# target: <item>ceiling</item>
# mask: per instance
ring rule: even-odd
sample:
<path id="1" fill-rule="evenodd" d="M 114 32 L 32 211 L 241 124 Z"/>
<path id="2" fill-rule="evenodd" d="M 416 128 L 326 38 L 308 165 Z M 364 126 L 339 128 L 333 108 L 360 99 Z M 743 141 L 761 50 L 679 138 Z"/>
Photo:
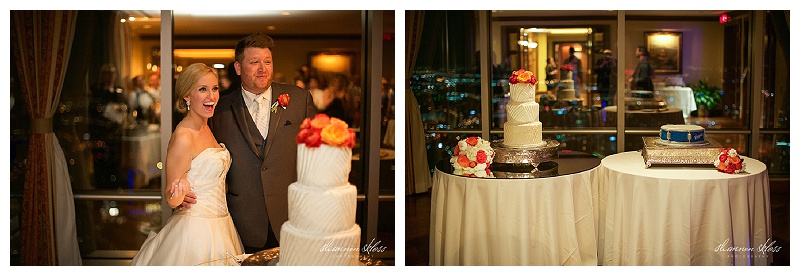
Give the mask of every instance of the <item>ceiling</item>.
<path id="1" fill-rule="evenodd" d="M 174 15 L 174 36 L 193 37 L 242 37 L 257 32 L 263 32 L 273 36 L 307 36 L 324 35 L 328 36 L 345 35 L 360 35 L 362 31 L 362 11 L 356 10 L 345 10 L 317 11 L 312 10 L 298 11 L 231 11 L 227 10 L 219 11 L 191 11 L 175 10 Z M 127 12 L 138 20 L 130 22 L 132 31 L 143 36 L 158 36 L 160 23 L 161 11 L 153 10 L 132 10 Z M 394 11 L 384 12 L 384 33 L 394 34 Z"/>
<path id="2" fill-rule="evenodd" d="M 580 16 L 617 16 L 617 10 L 551 10 L 535 11 L 513 10 L 495 10 L 491 12 L 493 17 L 516 17 L 525 16 L 548 17 L 559 17 L 563 18 L 565 14 L 575 17 Z M 701 17 L 718 18 L 720 14 L 727 12 L 720 10 L 625 10 L 626 16 L 644 16 L 667 17 Z"/>

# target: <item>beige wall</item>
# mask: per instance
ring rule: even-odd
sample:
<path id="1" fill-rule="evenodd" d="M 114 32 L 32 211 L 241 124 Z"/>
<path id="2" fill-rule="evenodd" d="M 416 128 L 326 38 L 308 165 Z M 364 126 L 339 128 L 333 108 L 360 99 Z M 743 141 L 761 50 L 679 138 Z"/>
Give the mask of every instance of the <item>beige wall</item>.
<path id="1" fill-rule="evenodd" d="M 353 57 L 352 69 L 359 73 L 361 69 L 361 42 L 360 38 L 352 39 L 311 39 L 307 38 L 297 39 L 287 39 L 275 38 L 276 45 L 273 50 L 276 77 L 280 76 L 288 83 L 292 83 L 296 72 L 302 65 L 310 63 L 310 56 L 316 53 L 327 52 L 350 53 Z M 159 47 L 159 41 L 134 38 L 132 42 L 132 65 L 129 71 L 132 75 L 145 73 L 146 65 L 150 60 L 151 49 Z M 394 41 L 383 41 L 384 45 L 383 58 L 385 62 L 383 68 L 383 74 L 388 80 L 393 81 L 395 74 L 395 67 L 393 63 L 395 59 Z M 220 41 L 194 42 L 180 41 L 184 48 L 223 48 L 235 46 L 236 41 Z M 185 66 L 193 62 L 222 63 L 227 65 L 230 61 L 220 60 L 195 61 L 185 60 L 175 60 Z"/>
<path id="2" fill-rule="evenodd" d="M 682 75 L 686 84 L 690 85 L 702 80 L 712 85 L 721 86 L 723 65 L 723 49 L 724 27 L 717 22 L 673 21 L 662 22 L 658 21 L 626 21 L 625 49 L 621 51 L 616 47 L 617 32 L 616 21 L 582 21 L 580 26 L 597 25 L 610 25 L 610 48 L 618 58 L 620 54 L 626 54 L 624 68 L 631 71 L 635 68 L 637 61 L 635 55 L 635 48 L 640 45 L 645 46 L 644 33 L 654 31 L 670 31 L 683 33 L 682 42 L 683 55 L 682 60 Z M 496 65 L 502 62 L 501 45 L 501 27 L 508 26 L 526 25 L 530 27 L 542 26 L 559 27 L 571 27 L 574 23 L 534 21 L 529 22 L 517 21 L 492 23 L 491 37 L 492 57 L 492 64 Z M 543 68 L 545 58 L 541 58 L 540 67 Z M 551 40 L 547 42 L 548 47 L 556 40 Z M 536 76 L 543 75 L 540 71 Z"/>
<path id="3" fill-rule="evenodd" d="M 716 22 L 687 22 L 683 21 L 669 22 L 637 21 L 626 21 L 625 51 L 626 55 L 625 70 L 634 70 L 638 61 L 635 56 L 636 46 L 645 46 L 645 32 L 659 31 L 682 32 L 682 75 L 687 86 L 694 84 L 700 79 L 712 85 L 721 86 L 723 65 L 724 33 L 724 26 Z"/>

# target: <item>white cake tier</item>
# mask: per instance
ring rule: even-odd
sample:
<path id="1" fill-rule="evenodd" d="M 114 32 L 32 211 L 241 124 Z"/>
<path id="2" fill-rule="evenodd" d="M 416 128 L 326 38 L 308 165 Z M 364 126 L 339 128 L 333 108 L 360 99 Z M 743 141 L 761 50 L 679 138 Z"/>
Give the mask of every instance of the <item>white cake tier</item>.
<path id="1" fill-rule="evenodd" d="M 560 71 L 560 78 L 562 81 L 565 80 L 571 80 L 573 75 L 573 72 L 571 71 Z"/>
<path id="2" fill-rule="evenodd" d="M 357 203 L 357 190 L 355 186 L 349 185 L 333 188 L 322 189 L 310 187 L 294 183 L 288 187 L 288 219 L 294 227 L 308 231 L 326 233 L 330 233 L 347 230 L 355 224 L 355 220 Z"/>
<path id="3" fill-rule="evenodd" d="M 574 89 L 574 81 L 572 80 L 561 80 L 559 83 L 559 89 L 563 90 L 564 89 Z"/>
<path id="4" fill-rule="evenodd" d="M 529 147 L 538 145 L 542 143 L 542 122 L 537 122 L 520 124 L 508 123 L 508 122 L 504 124 L 504 144 L 513 147 Z"/>
<path id="5" fill-rule="evenodd" d="M 359 257 L 360 247 L 359 249 L 361 230 L 358 225 L 354 225 L 347 230 L 333 233 L 319 233 L 303 231 L 294 227 L 291 221 L 287 221 L 283 226 L 281 230 L 281 246 L 280 255 L 278 263 L 279 266 L 355 266 L 360 264 Z"/>
<path id="6" fill-rule="evenodd" d="M 667 125 L 663 125 L 661 126 L 661 130 L 669 131 L 684 132 L 691 132 L 702 131 L 706 130 L 702 127 L 697 125 L 686 125 L 671 124 Z"/>
<path id="7" fill-rule="evenodd" d="M 347 147 L 335 147 L 324 144 L 317 148 L 309 148 L 303 144 L 299 144 L 297 151 L 297 162 L 298 184 L 320 187 L 334 187 L 348 185 L 348 179 L 351 168 L 352 150 Z"/>
<path id="8" fill-rule="evenodd" d="M 510 96 L 512 102 L 526 102 L 535 101 L 535 86 L 529 83 L 519 83 L 515 84 L 510 84 Z"/>
<path id="9" fill-rule="evenodd" d="M 506 110 L 508 118 L 508 122 L 511 123 L 519 124 L 537 122 L 539 121 L 539 104 L 533 101 L 529 102 L 516 102 L 512 101 L 512 102 L 506 105 Z"/>
<path id="10" fill-rule="evenodd" d="M 573 89 L 564 89 L 556 92 L 556 95 L 557 99 L 570 99 L 575 98 L 575 90 Z"/>

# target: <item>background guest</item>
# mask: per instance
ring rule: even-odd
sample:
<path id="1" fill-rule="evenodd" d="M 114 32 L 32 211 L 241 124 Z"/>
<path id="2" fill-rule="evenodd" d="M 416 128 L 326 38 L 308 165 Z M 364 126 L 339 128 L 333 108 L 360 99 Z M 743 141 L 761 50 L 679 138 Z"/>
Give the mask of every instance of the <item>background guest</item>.
<path id="1" fill-rule="evenodd" d="M 604 58 L 600 60 L 598 60 L 595 69 L 595 74 L 597 74 L 597 87 L 601 97 L 602 102 L 600 106 L 604 107 L 612 104 L 613 100 L 616 94 L 616 80 L 617 60 L 612 55 L 612 51 L 608 49 L 603 50 Z"/>
<path id="2" fill-rule="evenodd" d="M 636 55 L 640 61 L 637 66 L 629 80 L 631 86 L 631 90 L 642 90 L 653 91 L 654 89 L 651 77 L 654 75 L 654 70 L 650 62 L 650 54 L 648 50 L 643 46 L 638 46 L 636 49 Z"/>
<path id="3" fill-rule="evenodd" d="M 553 57 L 547 57 L 547 64 L 545 68 L 546 75 L 545 82 L 547 89 L 548 93 L 555 93 L 555 89 L 558 81 L 558 76 L 559 72 L 558 67 Z"/>
<path id="4" fill-rule="evenodd" d="M 567 64 L 571 65 L 573 69 L 572 73 L 572 78 L 574 82 L 575 96 L 576 98 L 580 98 L 580 94 L 582 87 L 582 64 L 580 59 L 576 57 L 575 53 L 576 51 L 574 47 L 569 47 L 570 56 L 561 64 Z"/>
<path id="5" fill-rule="evenodd" d="M 346 77 L 341 74 L 334 74 L 328 84 L 325 90 L 326 96 L 332 96 L 330 103 L 319 113 L 323 113 L 331 117 L 339 118 L 344 121 L 349 125 L 353 125 L 353 103 L 351 95 L 347 90 L 347 86 L 348 82 Z"/>

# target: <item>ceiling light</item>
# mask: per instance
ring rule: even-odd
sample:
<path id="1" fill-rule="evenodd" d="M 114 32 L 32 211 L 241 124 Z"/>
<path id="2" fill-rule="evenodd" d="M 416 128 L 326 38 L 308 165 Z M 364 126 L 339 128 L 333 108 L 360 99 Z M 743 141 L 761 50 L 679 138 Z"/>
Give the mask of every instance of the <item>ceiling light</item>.
<path id="1" fill-rule="evenodd" d="M 173 52 L 174 56 L 180 58 L 215 58 L 234 59 L 234 49 L 175 49 Z"/>
<path id="2" fill-rule="evenodd" d="M 564 29 L 549 29 L 550 34 L 586 34 L 591 33 L 591 29 L 587 28 L 568 28 Z"/>

